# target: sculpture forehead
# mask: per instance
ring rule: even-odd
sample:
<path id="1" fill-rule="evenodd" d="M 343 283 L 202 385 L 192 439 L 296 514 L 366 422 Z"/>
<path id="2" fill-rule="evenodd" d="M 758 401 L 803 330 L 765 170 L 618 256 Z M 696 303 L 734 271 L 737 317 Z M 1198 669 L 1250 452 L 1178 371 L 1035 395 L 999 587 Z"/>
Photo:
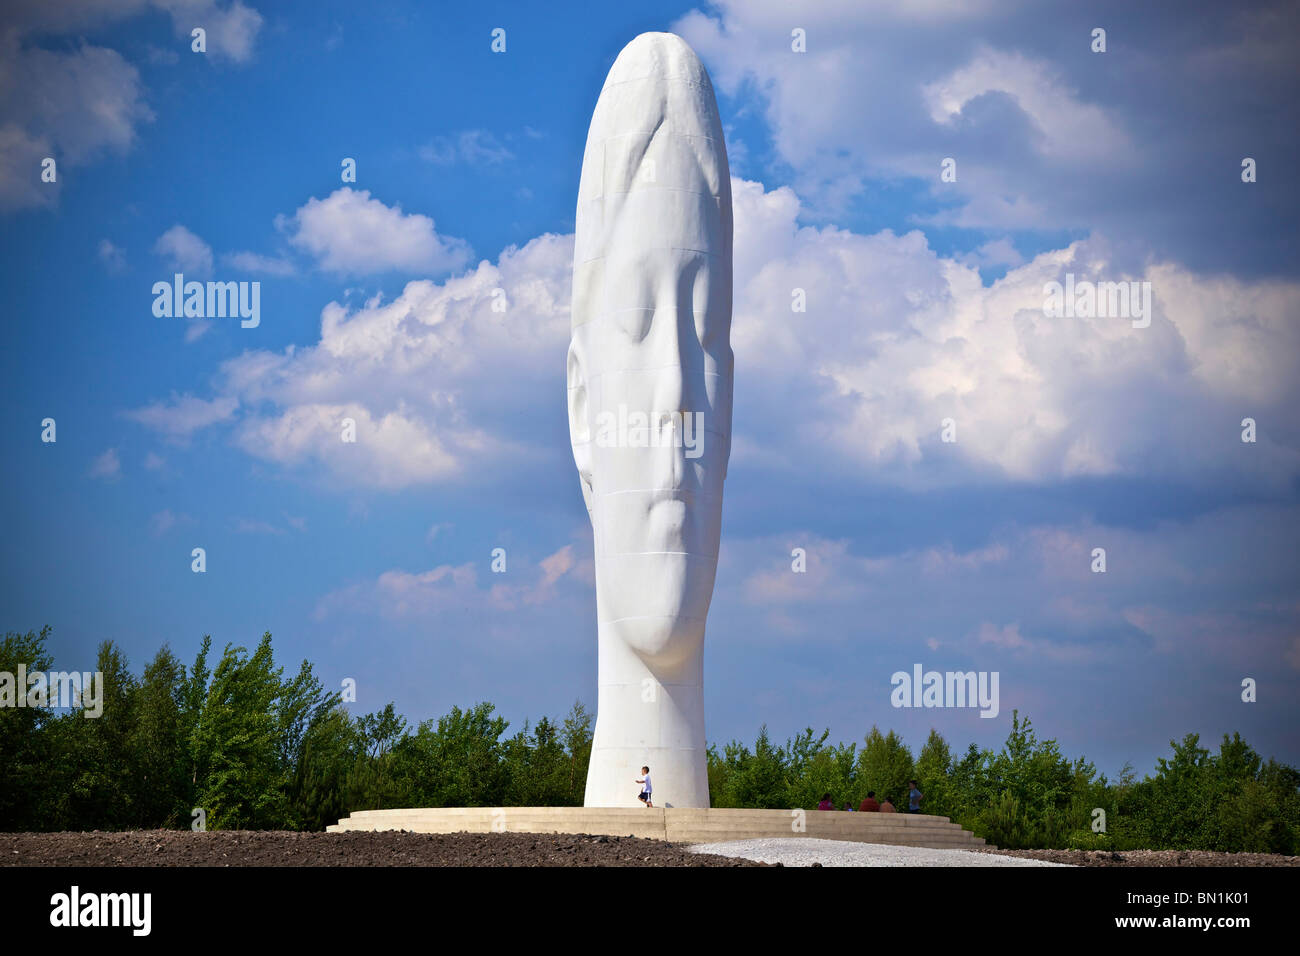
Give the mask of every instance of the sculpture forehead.
<path id="1" fill-rule="evenodd" d="M 647 32 L 636 37 L 625 46 L 616 59 L 607 76 L 605 87 L 622 82 L 654 76 L 680 75 L 686 78 L 707 80 L 707 75 L 698 57 L 687 43 L 675 34 L 659 32 Z"/>
<path id="2" fill-rule="evenodd" d="M 661 130 L 688 135 L 716 137 L 721 150 L 722 133 L 713 89 L 704 66 L 691 48 L 679 36 L 663 33 L 647 33 L 637 37 L 620 52 L 608 74 L 594 110 L 587 141 L 588 152 L 605 139 L 633 132 Z"/>
<path id="3" fill-rule="evenodd" d="M 694 309 L 701 325 L 729 324 L 732 238 L 730 176 L 716 100 L 704 66 L 684 40 L 670 33 L 646 33 L 636 38 L 621 51 L 610 71 L 592 115 L 584 156 L 575 222 L 573 329 L 627 310 Z"/>

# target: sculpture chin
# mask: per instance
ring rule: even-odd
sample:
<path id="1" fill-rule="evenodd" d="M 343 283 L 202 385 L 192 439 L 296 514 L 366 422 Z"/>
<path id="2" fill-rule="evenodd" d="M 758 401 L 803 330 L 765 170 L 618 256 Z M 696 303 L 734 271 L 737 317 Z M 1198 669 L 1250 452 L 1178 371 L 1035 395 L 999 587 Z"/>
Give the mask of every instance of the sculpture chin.
<path id="1" fill-rule="evenodd" d="M 716 559 L 710 556 L 663 552 L 653 553 L 612 555 L 596 560 L 599 629 L 602 639 L 615 639 L 633 651 L 652 672 L 670 677 L 701 656 L 706 622 L 716 576 Z"/>
<path id="2" fill-rule="evenodd" d="M 687 672 L 699 670 L 694 665 L 701 659 L 704 636 L 704 619 L 686 619 L 675 616 L 665 616 L 658 618 L 645 618 L 612 625 L 601 636 L 605 638 L 619 641 L 636 654 L 647 669 L 666 682 Z"/>

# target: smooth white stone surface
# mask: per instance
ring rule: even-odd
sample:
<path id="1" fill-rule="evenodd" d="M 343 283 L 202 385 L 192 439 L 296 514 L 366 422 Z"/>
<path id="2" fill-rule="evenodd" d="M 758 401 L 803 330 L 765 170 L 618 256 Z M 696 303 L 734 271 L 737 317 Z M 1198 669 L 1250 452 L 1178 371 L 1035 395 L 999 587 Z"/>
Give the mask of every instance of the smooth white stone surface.
<path id="1" fill-rule="evenodd" d="M 681 37 L 649 32 L 627 44 L 608 74 L 589 127 L 577 203 L 568 399 L 571 442 L 594 534 L 599 648 L 597 720 L 585 799 L 586 806 L 638 806 L 636 776 L 649 764 L 656 806 L 708 807 L 702 677 L 703 633 L 716 575 L 723 484 L 730 449 L 733 359 L 729 338 L 732 302 L 732 213 L 729 169 L 714 93 L 704 67 Z M 613 434 L 607 423 L 640 412 L 650 424 Z M 702 415 L 698 448 L 692 449 L 685 415 Z"/>

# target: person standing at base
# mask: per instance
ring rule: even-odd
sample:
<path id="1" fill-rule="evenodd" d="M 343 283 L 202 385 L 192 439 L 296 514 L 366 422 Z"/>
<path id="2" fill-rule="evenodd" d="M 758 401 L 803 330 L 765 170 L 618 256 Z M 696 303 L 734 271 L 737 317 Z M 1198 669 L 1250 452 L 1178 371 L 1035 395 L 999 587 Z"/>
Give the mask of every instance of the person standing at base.
<path id="1" fill-rule="evenodd" d="M 642 776 L 636 779 L 637 783 L 642 784 L 642 789 L 637 798 L 642 801 L 647 808 L 653 808 L 652 795 L 652 784 L 648 766 L 643 766 L 641 769 Z"/>
<path id="2" fill-rule="evenodd" d="M 909 780 L 910 789 L 909 794 L 908 813 L 920 813 L 920 803 L 924 795 L 919 790 L 917 780 Z"/>

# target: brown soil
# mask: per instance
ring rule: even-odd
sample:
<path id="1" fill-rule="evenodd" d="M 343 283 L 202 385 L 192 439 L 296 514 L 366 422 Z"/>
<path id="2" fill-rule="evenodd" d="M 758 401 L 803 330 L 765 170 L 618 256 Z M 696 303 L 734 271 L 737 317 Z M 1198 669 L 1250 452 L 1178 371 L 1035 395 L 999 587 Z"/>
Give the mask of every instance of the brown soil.
<path id="1" fill-rule="evenodd" d="M 1048 850 L 1007 850 L 988 848 L 977 848 L 984 852 L 1083 866 L 1103 867 L 1118 866 L 1159 867 L 1271 867 L 1300 866 L 1300 856 L 1252 853 L 1229 853 L 1212 851 L 1144 850 L 1122 851 Z"/>
<path id="2" fill-rule="evenodd" d="M 196 867 L 249 866 L 524 866 L 729 867 L 766 865 L 725 857 L 689 853 L 675 844 L 641 838 L 560 834 L 492 833 L 423 834 L 400 831 L 327 833 L 275 831 L 228 831 L 199 833 L 188 831 L 155 830 L 119 832 L 0 833 L 0 866 L 173 866 Z"/>

